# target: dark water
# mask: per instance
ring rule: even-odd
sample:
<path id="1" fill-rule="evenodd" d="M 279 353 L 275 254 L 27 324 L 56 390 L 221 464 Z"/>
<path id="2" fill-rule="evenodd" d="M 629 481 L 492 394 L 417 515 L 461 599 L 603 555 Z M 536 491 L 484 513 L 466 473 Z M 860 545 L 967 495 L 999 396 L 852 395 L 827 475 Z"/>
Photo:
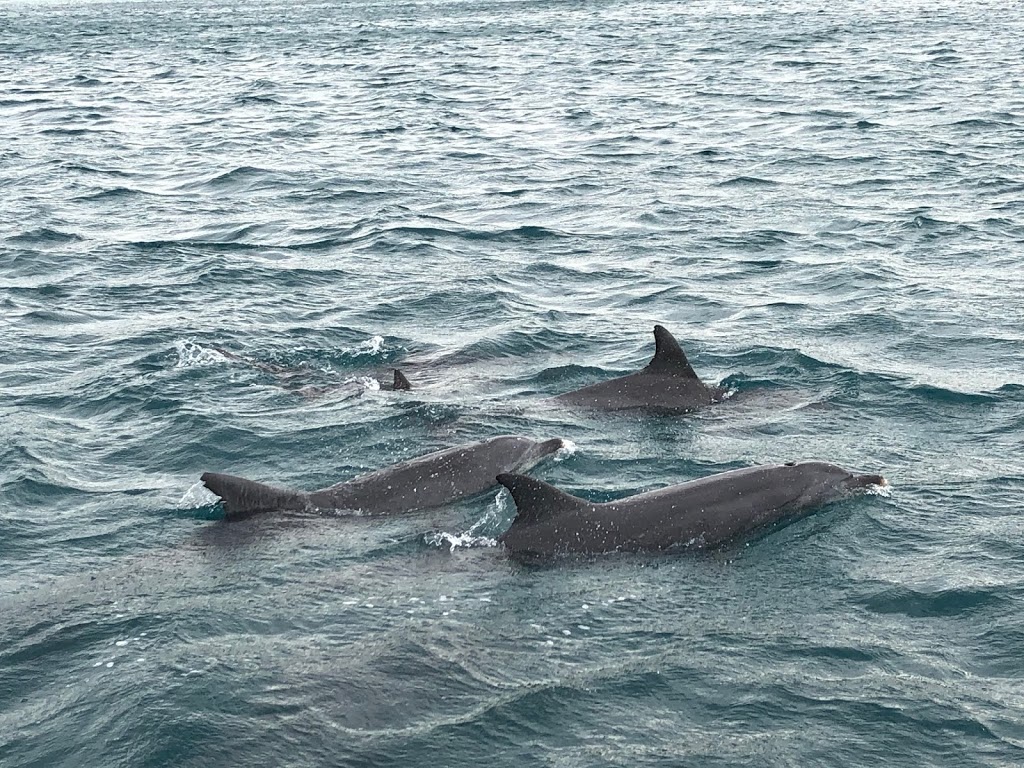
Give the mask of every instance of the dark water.
<path id="1" fill-rule="evenodd" d="M 35 3 L 0 4 L 0 757 L 5 766 L 417 765 L 690 766 L 1010 765 L 1024 763 L 1024 307 L 1024 17 L 1013 3 L 605 2 Z M 602 559 L 544 567 L 516 565 L 492 544 L 514 513 L 499 493 L 435 512 L 387 521 L 277 518 L 225 527 L 195 485 L 202 470 L 227 471 L 307 489 L 435 449 L 509 432 L 574 440 L 576 451 L 536 473 L 574 492 L 605 499 L 750 464 L 816 457 L 889 476 L 894 492 L 850 500 L 719 556 Z M 690 418 L 589 415 L 544 404 L 545 397 L 634 369 L 649 358 L 655 321 L 672 328 L 704 379 L 736 390 L 730 403 Z M 275 374 L 226 359 L 217 348 L 298 370 L 285 389 Z M 410 394 L 375 389 L 395 363 L 416 383 Z"/>

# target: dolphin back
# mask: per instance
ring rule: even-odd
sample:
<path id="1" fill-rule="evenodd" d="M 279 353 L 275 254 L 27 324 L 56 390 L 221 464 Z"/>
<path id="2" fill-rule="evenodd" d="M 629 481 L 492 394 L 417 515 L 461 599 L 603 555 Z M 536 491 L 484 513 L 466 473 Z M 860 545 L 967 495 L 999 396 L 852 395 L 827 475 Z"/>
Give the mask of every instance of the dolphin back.
<path id="1" fill-rule="evenodd" d="M 226 520 L 242 519 L 257 513 L 278 510 L 302 510 L 307 506 L 305 494 L 277 488 L 236 476 L 208 472 L 201 475 L 201 480 L 208 489 L 222 499 Z"/>

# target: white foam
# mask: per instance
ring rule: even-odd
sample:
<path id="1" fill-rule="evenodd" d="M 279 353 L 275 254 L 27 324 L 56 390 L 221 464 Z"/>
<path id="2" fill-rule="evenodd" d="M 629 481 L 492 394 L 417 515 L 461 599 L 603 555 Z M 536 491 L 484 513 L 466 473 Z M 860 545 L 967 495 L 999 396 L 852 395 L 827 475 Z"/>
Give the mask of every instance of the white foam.
<path id="1" fill-rule="evenodd" d="M 496 547 L 498 543 L 496 539 L 484 536 L 476 536 L 468 532 L 460 534 L 456 534 L 445 532 L 437 532 L 424 535 L 424 540 L 426 544 L 440 548 L 447 546 L 450 552 L 454 552 L 456 548 Z"/>
<path id="2" fill-rule="evenodd" d="M 219 502 L 220 498 L 206 487 L 201 481 L 197 482 L 188 489 L 178 504 L 178 509 L 193 509 L 211 506 Z"/>
<path id="3" fill-rule="evenodd" d="M 378 391 L 382 388 L 380 382 L 375 378 L 366 376 L 355 377 L 355 381 L 369 391 Z"/>
<path id="4" fill-rule="evenodd" d="M 887 481 L 883 484 L 875 484 L 864 487 L 864 493 L 868 495 L 875 495 L 888 498 L 892 496 L 893 486 Z"/>
<path id="5" fill-rule="evenodd" d="M 377 355 L 383 350 L 385 341 L 382 336 L 374 336 L 366 340 L 353 347 L 342 350 L 348 354 L 363 355 L 361 354 Z"/>
<path id="6" fill-rule="evenodd" d="M 178 340 L 173 343 L 178 354 L 178 360 L 175 367 L 180 368 L 218 364 L 229 361 L 227 357 L 214 349 L 204 347 L 193 340 Z"/>
<path id="7" fill-rule="evenodd" d="M 556 451 L 553 457 L 553 461 L 560 462 L 575 454 L 578 446 L 571 440 L 562 438 L 562 447 Z"/>

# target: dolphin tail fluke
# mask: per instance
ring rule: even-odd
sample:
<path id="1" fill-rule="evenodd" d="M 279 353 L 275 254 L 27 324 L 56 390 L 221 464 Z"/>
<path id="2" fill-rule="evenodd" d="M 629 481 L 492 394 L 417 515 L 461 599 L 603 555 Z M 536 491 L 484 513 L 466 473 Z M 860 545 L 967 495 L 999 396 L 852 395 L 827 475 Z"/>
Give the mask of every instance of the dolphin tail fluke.
<path id="1" fill-rule="evenodd" d="M 278 510 L 300 510 L 306 508 L 305 494 L 303 494 L 277 488 L 235 476 L 208 472 L 201 475 L 201 480 L 208 489 L 222 499 L 226 520 L 241 519 L 262 512 Z"/>
<path id="2" fill-rule="evenodd" d="M 394 371 L 393 390 L 411 390 L 412 386 L 407 378 L 397 367 Z"/>

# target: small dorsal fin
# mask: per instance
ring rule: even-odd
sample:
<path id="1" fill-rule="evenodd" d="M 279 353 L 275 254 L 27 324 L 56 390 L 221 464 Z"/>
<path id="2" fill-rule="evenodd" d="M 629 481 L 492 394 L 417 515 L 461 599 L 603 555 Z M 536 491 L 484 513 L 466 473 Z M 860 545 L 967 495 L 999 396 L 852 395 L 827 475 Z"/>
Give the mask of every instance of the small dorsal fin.
<path id="1" fill-rule="evenodd" d="M 412 388 L 410 383 L 404 374 L 398 369 L 394 369 L 394 373 L 393 390 L 411 390 Z"/>
<path id="2" fill-rule="evenodd" d="M 667 329 L 660 325 L 655 325 L 654 332 L 656 346 L 655 355 L 643 372 L 650 373 L 673 374 L 688 378 L 698 379 L 697 375 L 692 368 L 677 341 Z"/>
<path id="3" fill-rule="evenodd" d="M 517 506 L 518 513 L 513 525 L 530 524 L 539 522 L 552 515 L 579 509 L 587 505 L 586 501 L 566 493 L 551 485 L 540 480 L 522 474 L 506 473 L 497 476 L 497 481 L 509 490 Z"/>

